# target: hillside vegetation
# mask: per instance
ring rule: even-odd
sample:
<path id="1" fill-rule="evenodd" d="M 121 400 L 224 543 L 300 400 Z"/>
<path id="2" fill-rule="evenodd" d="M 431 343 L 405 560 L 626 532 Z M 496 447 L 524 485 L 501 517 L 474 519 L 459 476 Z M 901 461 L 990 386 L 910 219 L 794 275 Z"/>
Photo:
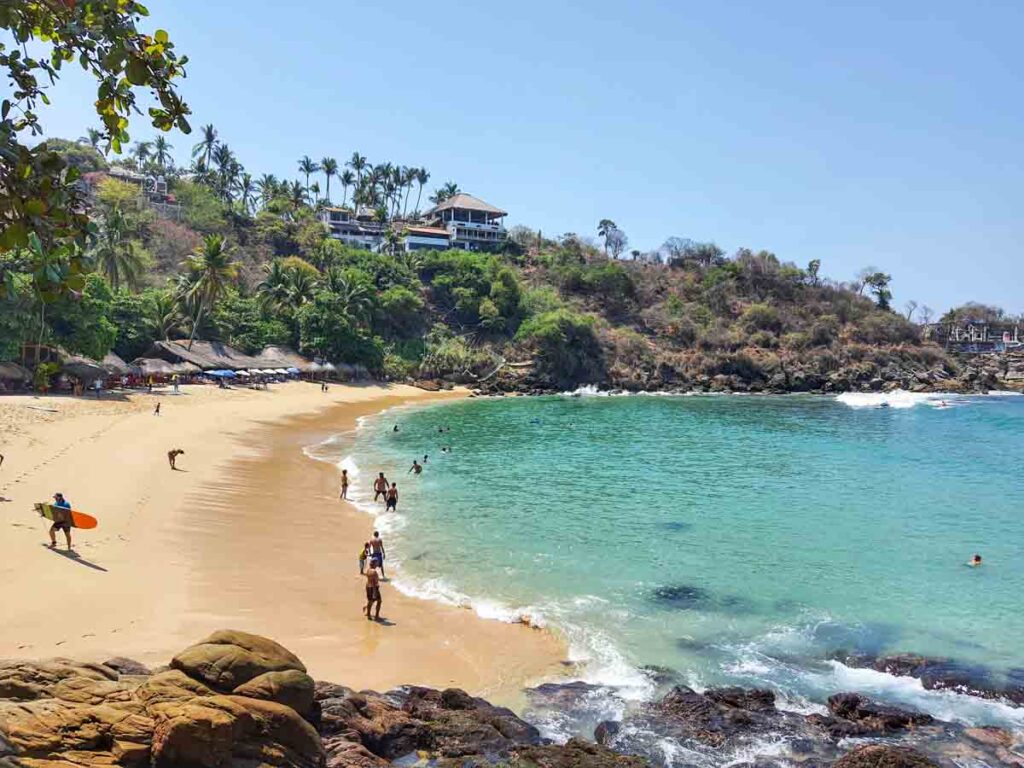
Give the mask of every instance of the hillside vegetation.
<path id="1" fill-rule="evenodd" d="M 269 180 L 254 199 L 202 165 L 189 181 L 165 167 L 180 220 L 163 219 L 132 185 L 106 175 L 107 161 L 85 142 L 53 142 L 53 146 L 85 174 L 97 236 L 88 253 L 90 269 L 81 291 L 47 304 L 33 294 L 31 277 L 16 250 L 2 256 L 6 305 L 0 325 L 0 358 L 16 359 L 22 342 L 40 340 L 97 358 L 111 349 L 130 361 L 156 340 L 191 337 L 223 341 L 251 353 L 268 344 L 290 345 L 305 355 L 364 365 L 376 375 L 392 379 L 441 378 L 497 389 L 560 390 L 586 384 L 633 389 L 693 388 L 768 391 L 846 390 L 895 385 L 927 387 L 956 373 L 955 366 L 936 345 L 922 342 L 919 326 L 889 308 L 888 275 L 868 270 L 859 285 L 841 285 L 820 277 L 818 261 L 802 269 L 767 252 L 741 249 L 729 258 L 712 244 L 673 239 L 657 252 L 624 261 L 607 254 L 608 239 L 623 236 L 610 221 L 602 221 L 605 249 L 573 234 L 547 240 L 523 227 L 515 227 L 502 253 L 402 252 L 391 236 L 380 254 L 348 247 L 328 238 L 316 210 L 326 203 L 297 182 Z M 356 194 L 376 195 L 385 221 L 401 209 L 403 192 L 367 186 L 361 175 Z"/>

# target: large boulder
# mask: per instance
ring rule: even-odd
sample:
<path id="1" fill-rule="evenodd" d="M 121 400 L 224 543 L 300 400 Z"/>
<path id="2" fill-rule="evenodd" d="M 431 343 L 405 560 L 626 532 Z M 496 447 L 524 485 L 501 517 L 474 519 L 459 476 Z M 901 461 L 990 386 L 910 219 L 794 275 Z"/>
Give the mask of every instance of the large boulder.
<path id="1" fill-rule="evenodd" d="M 114 658 L 109 665 L 80 664 L 63 659 L 45 661 L 0 663 L 0 677 L 4 685 L 0 699 L 0 766 L 14 764 L 28 768 L 57 768 L 61 766 L 131 766 L 213 768 L 234 765 L 286 768 L 320 768 L 325 760 L 319 734 L 303 716 L 312 711 L 313 686 L 299 660 L 273 641 L 244 633 L 220 632 L 181 653 L 176 667 L 154 674 L 135 662 Z M 232 691 L 222 692 L 233 680 L 242 681 Z"/>
<path id="2" fill-rule="evenodd" d="M 564 745 L 528 746 L 515 749 L 515 755 L 521 765 L 539 768 L 644 768 L 650 765 L 644 758 L 619 754 L 603 746 L 574 738 Z"/>
<path id="3" fill-rule="evenodd" d="M 61 658 L 56 658 L 37 662 L 25 661 L 0 661 L 0 699 L 30 700 L 51 697 L 54 686 L 66 679 L 72 677 L 111 681 L 119 679 L 117 671 L 103 665 L 77 662 Z"/>
<path id="4" fill-rule="evenodd" d="M 186 649 L 172 659 L 171 666 L 219 691 L 229 692 L 257 677 L 269 672 L 294 670 L 305 673 L 307 669 L 296 656 L 275 641 L 248 633 L 230 630 L 222 630 L 214 633 L 201 642 Z"/>
<path id="5" fill-rule="evenodd" d="M 312 678 L 304 672 L 292 669 L 281 671 L 266 672 L 235 688 L 233 694 L 252 698 L 277 702 L 290 707 L 303 716 L 307 716 L 312 711 L 315 684 Z"/>

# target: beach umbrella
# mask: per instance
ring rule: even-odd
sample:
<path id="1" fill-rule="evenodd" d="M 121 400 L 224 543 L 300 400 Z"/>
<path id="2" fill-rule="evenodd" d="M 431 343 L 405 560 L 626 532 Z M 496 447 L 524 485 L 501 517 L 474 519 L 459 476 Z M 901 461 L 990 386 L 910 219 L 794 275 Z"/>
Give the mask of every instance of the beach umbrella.
<path id="1" fill-rule="evenodd" d="M 240 370 L 235 373 L 239 376 L 245 377 L 249 377 L 251 375 L 248 371 L 244 370 Z"/>
<path id="2" fill-rule="evenodd" d="M 297 368 L 293 367 L 289 367 L 286 371 L 289 374 L 294 375 L 298 375 L 302 372 Z"/>

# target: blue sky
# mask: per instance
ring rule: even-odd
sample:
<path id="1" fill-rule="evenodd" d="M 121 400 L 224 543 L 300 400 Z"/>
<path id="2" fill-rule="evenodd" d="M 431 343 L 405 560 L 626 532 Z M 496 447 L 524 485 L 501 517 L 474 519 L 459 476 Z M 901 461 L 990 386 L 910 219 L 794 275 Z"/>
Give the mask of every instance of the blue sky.
<path id="1" fill-rule="evenodd" d="M 800 265 L 819 257 L 828 276 L 846 280 L 867 264 L 891 271 L 897 302 L 913 298 L 938 310 L 966 300 L 986 301 L 1024 312 L 1021 203 L 1024 184 L 1023 2 L 786 2 L 535 2 L 358 3 L 150 0 L 151 26 L 166 28 L 192 64 L 180 88 L 194 111 L 193 128 L 211 121 L 250 172 L 297 176 L 296 161 L 304 154 L 347 159 L 355 149 L 371 160 L 428 167 L 433 187 L 448 180 L 510 212 L 509 224 L 524 223 L 552 236 L 569 231 L 592 235 L 600 218 L 612 218 L 630 237 L 630 248 L 651 249 L 672 235 L 715 241 L 730 252 L 741 246 L 767 249 Z M 81 77 L 68 77 L 45 119 L 49 135 L 78 136 L 93 120 L 93 91 Z M 196 137 L 170 136 L 182 160 Z M 138 122 L 132 138 L 151 138 Z"/>

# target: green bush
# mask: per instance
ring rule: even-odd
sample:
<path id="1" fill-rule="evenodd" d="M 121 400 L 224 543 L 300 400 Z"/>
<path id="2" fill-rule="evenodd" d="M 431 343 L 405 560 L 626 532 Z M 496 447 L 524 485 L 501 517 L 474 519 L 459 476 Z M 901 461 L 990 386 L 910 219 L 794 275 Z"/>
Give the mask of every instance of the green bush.
<path id="1" fill-rule="evenodd" d="M 852 335 L 855 340 L 867 344 L 919 343 L 920 339 L 920 329 L 901 315 L 886 311 L 876 311 L 863 319 L 854 327 Z"/>
<path id="2" fill-rule="evenodd" d="M 594 321 L 592 317 L 581 315 L 563 309 L 541 314 L 529 319 L 521 325 L 515 339 L 535 351 L 539 370 L 560 387 L 571 387 L 579 384 L 600 380 L 604 370 L 603 356 L 594 332 Z"/>
<path id="3" fill-rule="evenodd" d="M 751 304 L 744 312 L 739 320 L 748 332 L 763 331 L 768 331 L 775 335 L 783 331 L 783 323 L 777 310 L 772 306 L 765 304 Z"/>

